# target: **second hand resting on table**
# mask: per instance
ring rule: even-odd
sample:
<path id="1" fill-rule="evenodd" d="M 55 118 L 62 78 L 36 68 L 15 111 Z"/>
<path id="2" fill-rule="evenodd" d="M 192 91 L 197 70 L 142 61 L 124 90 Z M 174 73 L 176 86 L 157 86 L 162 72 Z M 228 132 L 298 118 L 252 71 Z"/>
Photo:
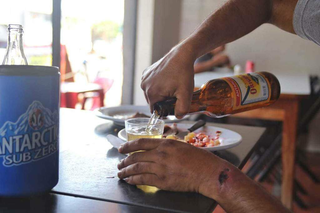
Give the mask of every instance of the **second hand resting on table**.
<path id="1" fill-rule="evenodd" d="M 288 212 L 279 202 L 269 195 L 259 186 L 232 165 L 211 153 L 207 151 L 182 142 L 168 139 L 140 139 L 123 144 L 119 149 L 120 153 L 125 154 L 141 150 L 147 150 L 144 152 L 136 152 L 121 161 L 118 165 L 119 172 L 118 174 L 119 178 L 123 179 L 128 183 L 134 185 L 152 185 L 164 190 L 186 192 L 195 192 L 200 193 L 217 201 L 223 208 L 229 212 Z"/>

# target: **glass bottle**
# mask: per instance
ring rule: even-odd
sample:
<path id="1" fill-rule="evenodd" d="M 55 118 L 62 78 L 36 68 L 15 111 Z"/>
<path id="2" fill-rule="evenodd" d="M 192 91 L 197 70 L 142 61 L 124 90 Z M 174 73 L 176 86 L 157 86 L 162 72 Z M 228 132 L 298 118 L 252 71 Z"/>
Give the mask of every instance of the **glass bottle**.
<path id="1" fill-rule="evenodd" d="M 275 102 L 280 97 L 280 85 L 278 79 L 273 74 L 266 72 L 260 72 L 256 73 L 253 73 L 211 80 L 204 85 L 198 90 L 193 93 L 193 95 L 189 113 L 202 113 L 212 117 L 222 117 L 227 115 L 241 112 L 267 106 Z M 174 115 L 174 111 L 176 98 L 173 98 L 154 104 L 154 111 L 161 117 L 169 115 Z"/>
<path id="2" fill-rule="evenodd" d="M 8 33 L 7 50 L 2 64 L 5 65 L 28 65 L 27 60 L 24 53 L 23 46 L 23 29 L 22 25 L 16 24 L 10 24 L 8 27 Z"/>

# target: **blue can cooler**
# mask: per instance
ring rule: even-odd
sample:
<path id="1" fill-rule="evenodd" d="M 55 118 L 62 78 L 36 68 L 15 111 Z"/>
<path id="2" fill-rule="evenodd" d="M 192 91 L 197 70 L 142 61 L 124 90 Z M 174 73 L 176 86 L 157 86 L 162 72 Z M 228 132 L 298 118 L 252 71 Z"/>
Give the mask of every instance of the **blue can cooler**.
<path id="1" fill-rule="evenodd" d="M 0 196 L 26 196 L 46 192 L 53 188 L 58 183 L 59 153 L 59 116 L 60 76 L 59 69 L 56 67 L 13 65 L 4 65 L 0 67 Z"/>

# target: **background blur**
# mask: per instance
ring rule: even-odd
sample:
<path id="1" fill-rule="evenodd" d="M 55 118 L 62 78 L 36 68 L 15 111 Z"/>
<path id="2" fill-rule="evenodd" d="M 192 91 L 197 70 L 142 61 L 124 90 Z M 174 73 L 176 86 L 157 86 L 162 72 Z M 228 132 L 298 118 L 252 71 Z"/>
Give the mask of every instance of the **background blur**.
<path id="1" fill-rule="evenodd" d="M 161 58 L 176 45 L 191 34 L 210 15 L 228 0 L 0 0 L 0 57 L 1 63 L 6 50 L 8 24 L 21 24 L 24 28 L 24 48 L 29 65 L 59 66 L 61 73 L 61 106 L 71 108 L 93 110 L 103 106 L 108 107 L 131 104 L 138 105 L 147 105 L 140 83 L 143 70 Z M 244 69 L 247 60 L 254 62 L 256 71 L 266 71 L 288 77 L 293 73 L 304 73 L 308 80 L 309 74 L 320 75 L 320 49 L 318 45 L 281 30 L 269 24 L 264 24 L 246 36 L 226 45 L 226 53 L 230 58 L 231 66 L 225 67 L 229 74 L 233 74 L 232 66 L 238 64 Z M 300 144 L 304 145 L 307 151 L 320 153 L 319 137 L 320 113 L 311 120 L 308 131 L 300 135 Z M 288 80 L 290 86 L 300 91 L 299 87 Z M 319 172 L 319 161 L 313 160 Z M 279 194 L 279 186 L 275 185 L 274 191 Z M 320 197 L 318 192 L 318 198 L 311 202 L 317 204 Z M 318 188 L 309 185 L 314 191 Z M 308 87 L 308 83 L 303 86 Z"/>
<path id="2" fill-rule="evenodd" d="M 109 106 L 120 105 L 121 100 L 123 71 L 122 52 L 122 32 L 124 13 L 124 0 L 119 0 L 115 1 L 109 0 L 92 0 L 88 1 L 80 0 L 61 0 L 61 63 L 65 63 L 67 68 L 61 66 L 61 72 L 65 69 L 65 76 L 62 72 L 62 81 L 66 81 L 85 82 L 93 82 L 98 76 L 113 80 L 113 84 L 106 96 L 104 104 Z M 52 20 L 53 0 L 1 0 L 0 15 L 0 55 L 1 61 L 5 53 L 7 38 L 7 24 L 22 24 L 24 28 L 24 49 L 29 65 L 44 65 L 51 66 L 52 62 Z"/>
<path id="3" fill-rule="evenodd" d="M 192 33 L 207 17 L 224 4 L 227 0 L 173 0 L 155 0 L 151 1 L 147 0 L 139 0 L 138 8 L 137 35 L 136 75 L 141 76 L 143 69 L 160 58 L 172 48 L 176 44 L 184 39 Z M 226 47 L 226 52 L 230 58 L 233 65 L 238 64 L 244 68 L 247 60 L 253 61 L 256 67 L 256 71 L 266 71 L 274 73 L 282 73 L 289 74 L 293 72 L 297 73 L 320 74 L 320 50 L 319 46 L 310 41 L 302 39 L 296 35 L 284 32 L 276 27 L 269 24 L 265 24 L 242 38 L 230 43 Z M 146 104 L 143 95 L 139 88 L 140 78 L 136 77 L 134 101 L 135 104 Z"/>
<path id="4" fill-rule="evenodd" d="M 140 87 L 141 76 L 144 69 L 162 57 L 173 47 L 188 36 L 211 14 L 227 0 L 91 0 L 60 0 L 44 0 L 0 0 L 2 7 L 0 7 L 0 59 L 4 56 L 7 36 L 6 25 L 10 23 L 19 23 L 23 25 L 25 30 L 24 39 L 25 51 L 30 65 L 52 65 L 52 18 L 53 4 L 58 4 L 61 9 L 61 31 L 60 35 L 61 47 L 61 63 L 62 81 L 93 82 L 98 77 L 109 78 L 113 83 L 105 96 L 104 106 L 114 106 L 122 104 L 130 104 L 145 105 L 146 103 L 143 93 Z M 227 45 L 226 52 L 231 59 L 232 65 L 239 64 L 244 68 L 247 60 L 254 61 L 257 71 L 265 71 L 289 74 L 293 72 L 300 73 L 318 74 L 320 65 L 320 48 L 316 45 L 295 35 L 284 32 L 269 24 L 265 24 L 246 36 Z"/>

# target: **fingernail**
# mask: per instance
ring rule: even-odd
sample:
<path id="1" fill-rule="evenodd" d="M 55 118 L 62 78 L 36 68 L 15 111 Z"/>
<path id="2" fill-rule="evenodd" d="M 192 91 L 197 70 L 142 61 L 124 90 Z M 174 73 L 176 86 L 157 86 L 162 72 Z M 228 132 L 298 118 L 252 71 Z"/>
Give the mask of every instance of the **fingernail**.
<path id="1" fill-rule="evenodd" d="M 119 168 L 123 162 L 125 160 L 124 159 L 120 160 L 120 161 L 117 165 L 118 170 Z"/>
<path id="2" fill-rule="evenodd" d="M 129 181 L 129 180 L 128 176 L 127 178 L 122 179 L 127 182 Z"/>
<path id="3" fill-rule="evenodd" d="M 118 148 L 118 152 L 121 152 L 123 148 L 123 145 L 122 145 Z"/>
<path id="4" fill-rule="evenodd" d="M 181 119 L 183 118 L 183 115 L 179 114 L 178 115 L 177 113 L 176 118 Z"/>

